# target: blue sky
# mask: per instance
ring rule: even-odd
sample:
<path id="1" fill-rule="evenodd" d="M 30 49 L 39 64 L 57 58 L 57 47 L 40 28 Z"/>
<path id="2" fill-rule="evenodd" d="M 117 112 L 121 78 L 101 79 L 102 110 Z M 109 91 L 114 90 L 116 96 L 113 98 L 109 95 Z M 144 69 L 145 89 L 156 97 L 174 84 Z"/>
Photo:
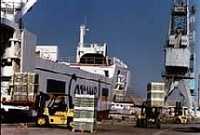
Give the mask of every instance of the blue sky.
<path id="1" fill-rule="evenodd" d="M 26 27 L 38 36 L 38 44 L 55 44 L 59 46 L 60 52 L 60 56 L 75 56 L 76 48 L 79 38 L 79 28 L 80 24 L 84 23 L 84 18 L 87 17 L 87 25 L 89 26 L 90 30 L 86 38 L 88 42 L 107 42 L 110 56 L 116 56 L 118 57 L 128 64 L 132 74 L 132 78 L 131 82 L 134 89 L 134 93 L 145 96 L 145 91 L 147 82 L 152 81 L 157 81 L 161 80 L 161 73 L 163 70 L 163 47 L 165 44 L 167 38 L 170 7 L 170 0 L 56 0 L 38 0 L 38 2 L 31 11 L 24 19 Z"/>

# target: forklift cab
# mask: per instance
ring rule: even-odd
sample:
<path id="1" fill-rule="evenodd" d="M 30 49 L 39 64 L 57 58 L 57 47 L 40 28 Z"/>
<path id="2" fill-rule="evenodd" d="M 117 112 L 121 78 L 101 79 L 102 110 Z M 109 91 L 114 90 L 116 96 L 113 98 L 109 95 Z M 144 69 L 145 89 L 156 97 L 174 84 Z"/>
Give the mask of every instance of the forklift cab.
<path id="1" fill-rule="evenodd" d="M 54 112 L 61 111 L 67 111 L 69 107 L 68 103 L 67 102 L 69 101 L 65 101 L 69 98 L 68 97 L 67 95 L 61 96 L 57 95 L 53 95 L 50 99 L 51 100 L 47 101 L 47 107 L 49 111 L 50 116 L 51 115 L 53 115 L 56 113 Z"/>

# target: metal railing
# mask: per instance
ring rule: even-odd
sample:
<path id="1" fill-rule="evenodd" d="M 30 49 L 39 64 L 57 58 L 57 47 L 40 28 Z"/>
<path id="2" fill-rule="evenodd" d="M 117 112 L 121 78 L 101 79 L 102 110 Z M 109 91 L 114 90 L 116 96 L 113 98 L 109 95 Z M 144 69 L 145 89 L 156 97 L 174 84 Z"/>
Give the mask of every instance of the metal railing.
<path id="1" fill-rule="evenodd" d="M 111 65 L 113 64 L 113 60 L 110 58 L 95 57 L 82 57 L 80 60 L 79 64 L 85 64 L 100 65 Z M 76 59 L 73 55 L 72 57 L 62 57 L 58 60 L 61 62 L 74 63 L 76 63 Z"/>

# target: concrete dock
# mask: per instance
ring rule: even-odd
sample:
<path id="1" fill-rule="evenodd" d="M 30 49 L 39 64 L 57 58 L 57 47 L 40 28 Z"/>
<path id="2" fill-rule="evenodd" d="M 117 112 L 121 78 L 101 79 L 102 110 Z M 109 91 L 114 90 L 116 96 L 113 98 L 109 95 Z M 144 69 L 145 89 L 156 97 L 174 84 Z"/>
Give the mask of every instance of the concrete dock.
<path id="1" fill-rule="evenodd" d="M 100 124 L 97 129 L 93 134 L 104 135 L 147 135 L 145 134 L 152 135 L 200 135 L 200 124 L 192 124 L 182 125 L 178 124 L 162 125 L 162 129 L 158 129 L 148 128 L 149 129 L 143 128 L 137 128 L 135 127 L 135 123 L 131 123 L 123 122 L 112 123 L 112 121 L 107 121 Z M 20 123 L 17 124 L 1 124 L 1 134 L 4 135 L 68 135 L 91 134 L 89 133 L 73 132 L 63 127 L 45 127 L 43 128 L 37 127 L 33 124 L 28 124 L 28 125 Z"/>

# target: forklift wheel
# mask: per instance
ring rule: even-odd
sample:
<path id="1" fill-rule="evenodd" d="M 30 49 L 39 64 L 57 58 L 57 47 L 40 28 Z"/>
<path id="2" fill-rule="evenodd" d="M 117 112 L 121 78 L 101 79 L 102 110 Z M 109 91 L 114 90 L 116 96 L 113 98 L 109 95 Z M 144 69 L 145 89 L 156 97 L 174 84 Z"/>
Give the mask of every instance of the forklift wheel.
<path id="1" fill-rule="evenodd" d="M 71 128 L 71 122 L 73 121 L 73 117 L 67 117 L 67 127 L 70 128 Z"/>
<path id="2" fill-rule="evenodd" d="M 1 122 L 0 120 L 1 123 L 5 122 L 5 118 L 6 119 L 4 114 L 1 114 Z"/>
<path id="3" fill-rule="evenodd" d="M 176 124 L 181 124 L 181 120 L 177 118 L 176 120 Z"/>
<path id="4" fill-rule="evenodd" d="M 38 117 L 36 121 L 36 124 L 39 126 L 44 126 L 48 125 L 48 121 L 47 117 L 43 116 L 39 117 Z"/>

